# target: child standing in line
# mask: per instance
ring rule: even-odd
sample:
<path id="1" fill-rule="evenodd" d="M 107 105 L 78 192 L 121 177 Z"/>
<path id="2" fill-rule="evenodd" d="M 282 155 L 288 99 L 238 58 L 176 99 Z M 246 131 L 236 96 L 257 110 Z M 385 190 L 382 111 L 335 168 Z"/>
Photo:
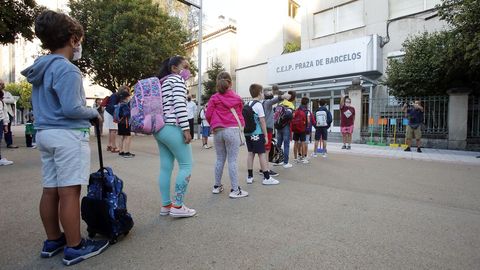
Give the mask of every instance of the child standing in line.
<path id="1" fill-rule="evenodd" d="M 314 152 L 312 155 L 313 157 L 317 157 L 319 142 L 322 147 L 322 152 L 323 157 L 327 157 L 327 147 L 328 129 L 330 128 L 332 121 L 332 117 L 331 113 L 326 106 L 326 101 L 322 99 L 319 102 L 320 107 L 316 110 L 315 115 L 315 127 L 316 125 L 315 137 Z"/>
<path id="2" fill-rule="evenodd" d="M 118 106 L 118 117 L 120 118 L 118 122 L 118 134 L 121 138 L 119 151 L 119 155 L 125 158 L 132 158 L 136 155 L 130 152 L 131 138 L 131 131 L 129 123 L 131 115 L 130 114 L 130 105 L 129 103 L 131 95 L 128 88 L 126 90 L 122 91 L 118 94 L 120 99 Z"/>
<path id="3" fill-rule="evenodd" d="M 355 108 L 351 106 L 351 99 L 347 96 L 342 96 L 340 101 L 341 123 L 341 131 L 342 135 L 343 143 L 342 149 L 350 150 L 351 148 L 352 135 L 354 127 L 355 115 Z"/>
<path id="4" fill-rule="evenodd" d="M 210 135 L 210 125 L 206 118 L 205 111 L 207 110 L 208 106 L 208 104 L 206 104 L 204 108 L 201 109 L 199 114 L 200 114 L 201 123 L 202 131 L 202 136 L 203 148 L 205 149 L 209 149 L 212 147 L 208 145 L 208 139 Z"/>
<path id="5" fill-rule="evenodd" d="M 7 158 L 2 158 L 1 151 L 1 141 L 3 138 L 3 134 L 7 132 L 9 120 L 5 105 L 4 101 L 3 103 L 4 92 L 0 90 L 0 129 L 1 127 L 0 134 L 0 166 L 9 165 L 13 164 L 13 162 L 6 159 Z"/>
<path id="6" fill-rule="evenodd" d="M 268 140 L 264 109 L 262 103 L 260 102 L 263 98 L 263 87 L 258 84 L 252 84 L 249 90 L 253 100 L 247 103 L 246 106 L 250 106 L 252 108 L 254 115 L 253 115 L 255 123 L 255 130 L 250 133 L 245 133 L 246 142 L 248 151 L 247 165 L 248 171 L 247 184 L 252 184 L 254 180 L 253 175 L 253 163 L 255 154 L 258 154 L 260 165 L 264 178 L 261 184 L 268 185 L 274 185 L 279 184 L 279 181 L 275 179 L 271 176 L 267 166 L 266 148 L 265 145 L 270 143 Z"/>

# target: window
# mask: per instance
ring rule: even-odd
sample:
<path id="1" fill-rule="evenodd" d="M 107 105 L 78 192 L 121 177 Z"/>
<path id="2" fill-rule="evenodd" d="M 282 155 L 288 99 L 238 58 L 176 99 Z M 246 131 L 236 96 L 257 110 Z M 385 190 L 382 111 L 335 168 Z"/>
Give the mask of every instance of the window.
<path id="1" fill-rule="evenodd" d="M 389 6 L 390 18 L 394 18 L 411 14 L 415 13 L 434 8 L 436 5 L 441 3 L 441 0 L 411 0 L 407 1 L 403 0 L 389 0 Z"/>
<path id="2" fill-rule="evenodd" d="M 288 5 L 288 16 L 294 19 L 295 19 L 298 13 L 299 5 L 294 1 L 293 0 L 289 0 Z"/>
<path id="3" fill-rule="evenodd" d="M 314 25 L 315 37 L 320 37 L 364 26 L 364 5 L 363 0 L 358 0 L 350 3 L 325 10 L 314 15 Z"/>
<path id="4" fill-rule="evenodd" d="M 208 68 L 212 67 L 215 62 L 218 61 L 217 52 L 219 51 L 215 48 L 207 51 L 207 68 Z"/>

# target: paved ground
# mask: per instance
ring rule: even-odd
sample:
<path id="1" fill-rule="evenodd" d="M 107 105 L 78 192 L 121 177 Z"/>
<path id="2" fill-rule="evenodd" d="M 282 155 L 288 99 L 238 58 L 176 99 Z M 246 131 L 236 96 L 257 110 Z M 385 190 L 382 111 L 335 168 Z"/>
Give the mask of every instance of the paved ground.
<path id="1" fill-rule="evenodd" d="M 136 222 L 134 229 L 127 237 L 98 256 L 71 268 L 76 269 L 480 269 L 480 167 L 474 163 L 426 161 L 416 159 L 372 157 L 360 151 L 363 146 L 355 146 L 351 152 L 337 150 L 332 143 L 328 159 L 317 158 L 307 165 L 299 165 L 287 170 L 279 168 L 281 184 L 277 186 L 261 186 L 259 174 L 254 185 L 243 184 L 246 173 L 245 150 L 241 151 L 240 164 L 242 187 L 251 193 L 247 199 L 230 200 L 227 193 L 212 195 L 214 150 L 203 150 L 197 140 L 193 145 L 196 163 L 185 203 L 199 211 L 195 218 L 175 220 L 169 217 L 159 217 L 160 200 L 156 181 L 159 163 L 156 146 L 151 137 L 135 137 L 133 147 L 137 157 L 127 160 L 108 153 L 105 160 L 125 182 L 125 190 L 129 197 L 128 207 Z M 16 150 L 7 150 L 2 153 L 16 163 L 12 166 L 0 166 L 0 233 L 2 242 L 0 246 L 0 269 L 57 269 L 62 267 L 60 254 L 51 259 L 40 259 L 38 255 L 44 236 L 37 207 L 40 196 L 40 165 L 38 151 L 21 147 Z M 224 185 L 229 188 L 228 177 L 224 176 Z"/>

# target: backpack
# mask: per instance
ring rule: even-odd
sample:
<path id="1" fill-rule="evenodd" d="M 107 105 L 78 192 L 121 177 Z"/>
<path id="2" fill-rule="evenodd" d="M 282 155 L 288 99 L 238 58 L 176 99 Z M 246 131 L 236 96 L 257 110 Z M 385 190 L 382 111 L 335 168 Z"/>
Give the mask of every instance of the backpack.
<path id="1" fill-rule="evenodd" d="M 100 107 L 105 107 L 107 106 L 109 102 L 110 96 L 105 96 L 107 97 L 103 98 L 102 103 L 101 101 Z"/>
<path id="2" fill-rule="evenodd" d="M 123 120 L 126 119 L 128 120 L 128 108 L 124 108 L 129 106 L 128 105 L 124 103 L 120 103 L 114 106 L 113 122 L 115 123 L 119 123 Z"/>
<path id="3" fill-rule="evenodd" d="M 292 123 L 292 131 L 295 133 L 304 133 L 306 132 L 307 124 L 307 115 L 305 110 L 300 108 L 296 110 L 293 116 Z"/>
<path id="4" fill-rule="evenodd" d="M 135 84 L 133 97 L 130 102 L 131 114 L 130 123 L 131 131 L 136 133 L 151 134 L 158 132 L 165 124 L 163 108 L 163 102 L 161 84 L 166 78 L 165 76 L 161 81 L 156 77 L 150 77 L 152 78 L 142 79 Z"/>
<path id="5" fill-rule="evenodd" d="M 322 110 L 317 110 L 315 114 L 316 126 L 319 127 L 329 127 L 332 121 L 332 117 L 330 113 L 328 111 Z"/>
<path id="6" fill-rule="evenodd" d="M 274 127 L 277 129 L 281 129 L 283 128 L 289 124 L 291 119 L 292 119 L 292 113 L 291 109 L 281 105 L 279 105 L 275 107 L 274 114 Z"/>
<path id="7" fill-rule="evenodd" d="M 204 108 L 203 108 L 199 111 L 197 119 L 197 124 L 200 125 L 202 124 L 202 120 L 201 115 L 203 109 L 204 111 Z"/>
<path id="8" fill-rule="evenodd" d="M 257 124 L 255 118 L 256 113 L 254 112 L 253 107 L 259 101 L 255 100 L 254 100 L 250 106 L 248 102 L 246 102 L 242 110 L 242 114 L 244 118 L 245 124 L 244 129 L 244 133 L 251 133 L 255 131 L 256 130 L 256 126 Z"/>

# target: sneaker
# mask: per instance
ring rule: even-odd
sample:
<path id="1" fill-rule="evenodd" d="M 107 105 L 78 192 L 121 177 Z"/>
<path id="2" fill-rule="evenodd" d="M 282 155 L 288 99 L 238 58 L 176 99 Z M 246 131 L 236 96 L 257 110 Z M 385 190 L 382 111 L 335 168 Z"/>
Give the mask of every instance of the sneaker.
<path id="1" fill-rule="evenodd" d="M 304 158 L 300 161 L 304 164 L 308 164 L 309 162 L 310 161 L 306 158 Z"/>
<path id="2" fill-rule="evenodd" d="M 162 206 L 160 210 L 160 214 L 161 216 L 165 216 L 169 215 L 172 207 L 172 206 L 171 202 L 170 204 L 166 206 Z"/>
<path id="3" fill-rule="evenodd" d="M 344 144 L 341 149 L 347 149 L 346 145 Z"/>
<path id="4" fill-rule="evenodd" d="M 311 157 L 315 158 L 318 157 L 317 153 L 313 153 L 312 152 Z"/>
<path id="5" fill-rule="evenodd" d="M 13 161 L 10 161 L 5 158 L 1 158 L 3 159 L 0 159 L 0 166 L 4 166 L 13 164 Z"/>
<path id="6" fill-rule="evenodd" d="M 204 144 L 203 147 L 205 149 L 209 149 L 212 147 L 207 145 L 208 144 Z"/>
<path id="7" fill-rule="evenodd" d="M 411 152 L 411 149 L 412 148 L 408 147 L 403 150 L 406 152 Z"/>
<path id="8" fill-rule="evenodd" d="M 293 165 L 289 163 L 287 163 L 283 165 L 283 169 L 284 167 L 285 169 L 293 167 Z"/>
<path id="9" fill-rule="evenodd" d="M 128 152 L 124 154 L 123 157 L 126 158 L 131 158 L 135 157 L 135 154 Z"/>
<path id="10" fill-rule="evenodd" d="M 254 182 L 254 178 L 252 177 L 247 177 L 246 183 L 248 184 L 252 184 Z"/>
<path id="11" fill-rule="evenodd" d="M 262 184 L 265 185 L 276 185 L 280 183 L 279 181 L 272 177 L 268 178 L 270 179 L 263 179 Z"/>
<path id="12" fill-rule="evenodd" d="M 81 248 L 77 249 L 69 247 L 64 247 L 64 254 L 63 263 L 68 266 L 78 263 L 84 260 L 97 255 L 104 251 L 108 247 L 109 243 L 108 240 L 98 240 L 82 239 L 82 244 Z"/>
<path id="13" fill-rule="evenodd" d="M 235 191 L 232 189 L 229 195 L 229 197 L 233 199 L 238 198 L 246 197 L 248 196 L 248 192 L 241 190 L 241 189 L 239 186 L 237 191 Z"/>
<path id="14" fill-rule="evenodd" d="M 62 233 L 61 237 L 57 240 L 48 240 L 44 241 L 43 247 L 40 256 L 42 258 L 48 258 L 52 257 L 58 253 L 63 249 L 66 244 L 66 239 L 64 234 Z"/>
<path id="15" fill-rule="evenodd" d="M 196 211 L 187 207 L 184 205 L 180 208 L 171 207 L 170 212 L 170 216 L 175 217 L 191 217 L 195 215 L 196 213 Z"/>
<path id="16" fill-rule="evenodd" d="M 127 153 L 124 152 L 119 152 L 119 156 L 123 156 Z"/>
<path id="17" fill-rule="evenodd" d="M 213 194 L 218 194 L 222 192 L 224 190 L 223 185 L 217 186 L 215 185 L 212 191 Z"/>
<path id="18" fill-rule="evenodd" d="M 351 146 L 349 144 L 346 149 L 349 150 L 351 150 Z"/>
<path id="19" fill-rule="evenodd" d="M 269 170 L 270 177 L 271 176 L 277 176 L 280 174 L 272 170 Z"/>
<path id="20" fill-rule="evenodd" d="M 273 166 L 283 166 L 283 163 L 279 162 L 280 163 L 273 163 Z"/>
<path id="21" fill-rule="evenodd" d="M 419 153 L 423 153 L 422 152 L 421 148 L 417 148 L 417 152 Z"/>
<path id="22" fill-rule="evenodd" d="M 323 158 L 327 158 L 327 156 L 328 156 L 326 152 L 325 151 L 322 155 Z"/>

